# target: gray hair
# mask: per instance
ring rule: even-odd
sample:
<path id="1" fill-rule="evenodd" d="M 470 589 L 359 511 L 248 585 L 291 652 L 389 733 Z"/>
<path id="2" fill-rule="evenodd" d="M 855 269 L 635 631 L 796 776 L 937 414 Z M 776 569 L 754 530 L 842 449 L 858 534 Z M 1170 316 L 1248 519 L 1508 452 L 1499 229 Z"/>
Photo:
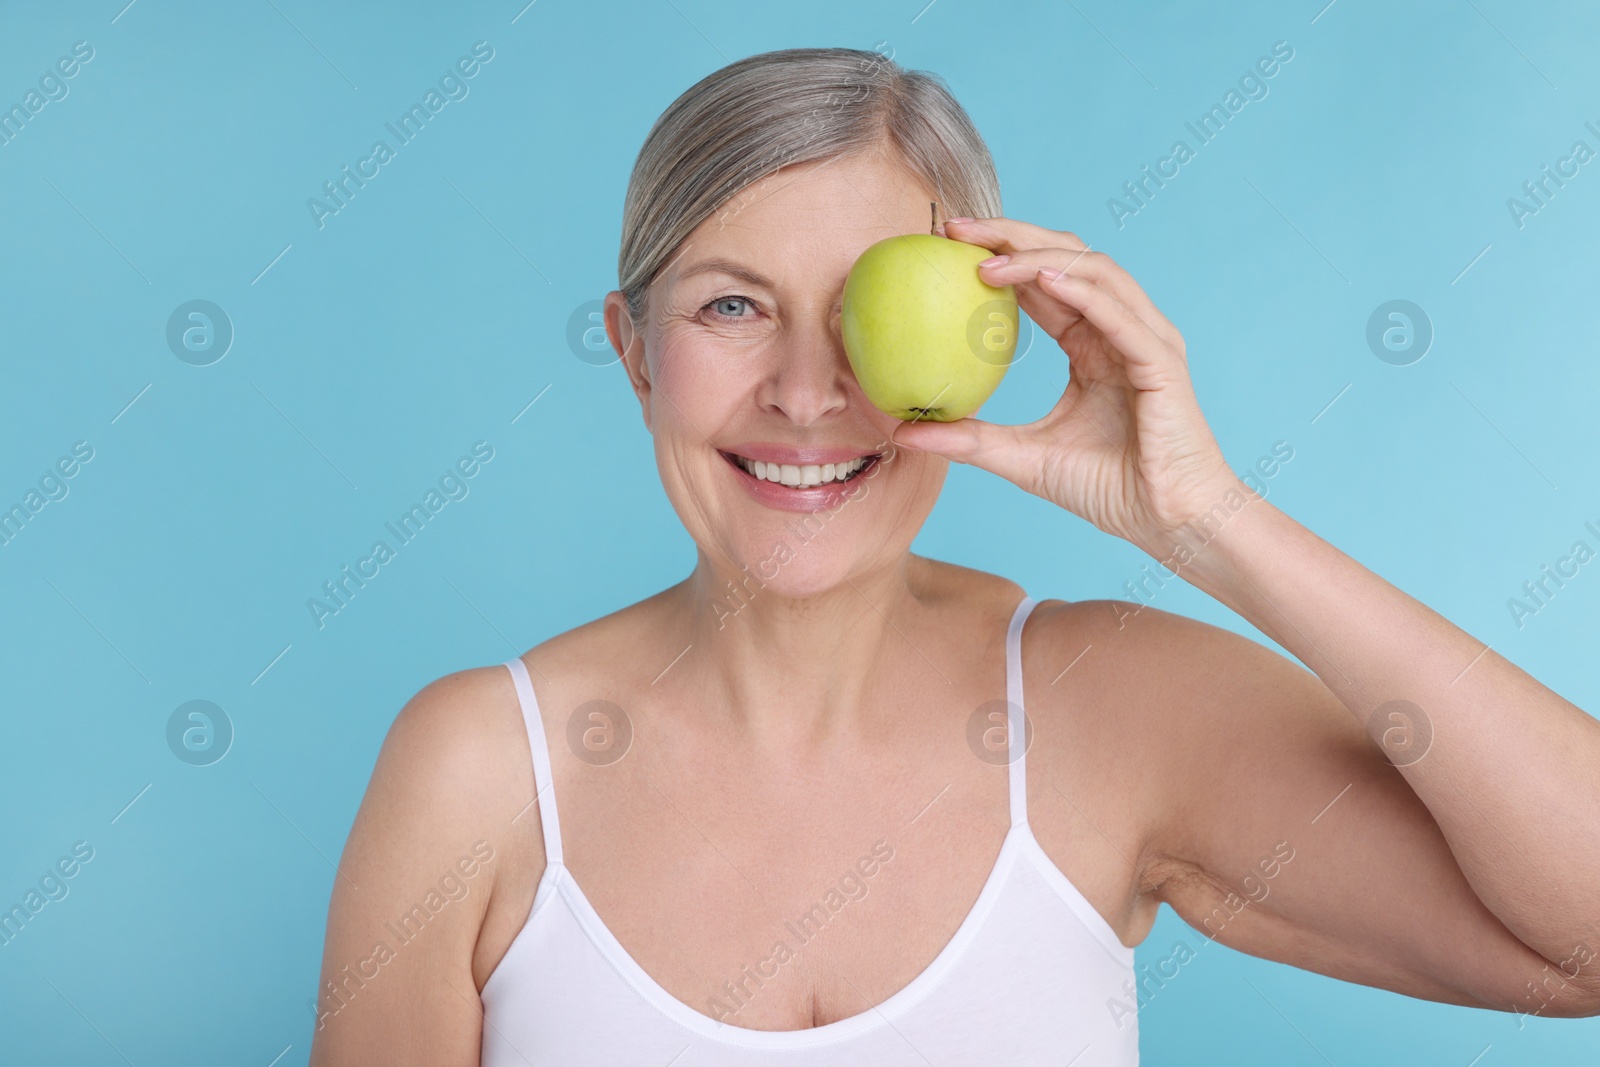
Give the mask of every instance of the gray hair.
<path id="1" fill-rule="evenodd" d="M 626 192 L 618 266 L 619 284 L 634 323 L 643 325 L 648 286 L 693 231 L 744 188 L 786 166 L 832 160 L 886 150 L 938 195 L 941 219 L 950 216 L 993 217 L 1002 214 L 999 182 L 989 150 L 970 118 L 936 73 L 907 70 L 879 52 L 844 48 L 792 48 L 751 55 L 714 71 L 681 94 L 654 122 L 637 157 Z"/>

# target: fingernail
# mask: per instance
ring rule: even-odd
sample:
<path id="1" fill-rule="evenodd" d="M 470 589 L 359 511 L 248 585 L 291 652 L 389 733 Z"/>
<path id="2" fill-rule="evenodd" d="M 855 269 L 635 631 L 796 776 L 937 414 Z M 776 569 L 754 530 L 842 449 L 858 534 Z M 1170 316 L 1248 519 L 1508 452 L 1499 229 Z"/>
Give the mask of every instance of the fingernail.
<path id="1" fill-rule="evenodd" d="M 1058 269 L 1045 267 L 1039 271 L 1039 275 L 1046 280 L 1054 280 L 1060 276 L 1063 272 Z"/>
<path id="2" fill-rule="evenodd" d="M 951 217 L 946 219 L 946 223 L 965 223 L 975 221 L 969 217 Z"/>
<path id="3" fill-rule="evenodd" d="M 979 263 L 978 266 L 983 267 L 990 267 L 1002 265 L 1010 259 L 1008 253 L 991 257 Z"/>

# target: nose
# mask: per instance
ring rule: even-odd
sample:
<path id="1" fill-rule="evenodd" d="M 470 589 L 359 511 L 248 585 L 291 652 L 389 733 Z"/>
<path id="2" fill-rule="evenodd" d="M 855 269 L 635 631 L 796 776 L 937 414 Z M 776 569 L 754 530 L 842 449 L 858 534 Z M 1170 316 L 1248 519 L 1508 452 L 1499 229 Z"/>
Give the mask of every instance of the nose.
<path id="1" fill-rule="evenodd" d="M 789 334 L 773 351 L 774 366 L 762 385 L 758 398 L 763 407 L 780 411 L 795 425 L 808 426 L 844 409 L 848 405 L 853 375 L 839 332 L 820 323 Z"/>

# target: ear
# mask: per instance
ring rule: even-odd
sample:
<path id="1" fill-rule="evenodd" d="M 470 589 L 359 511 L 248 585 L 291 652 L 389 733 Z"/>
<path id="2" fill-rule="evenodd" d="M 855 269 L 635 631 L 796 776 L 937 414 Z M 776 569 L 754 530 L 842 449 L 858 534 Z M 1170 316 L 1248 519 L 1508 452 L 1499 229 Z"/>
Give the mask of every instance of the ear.
<path id="1" fill-rule="evenodd" d="M 618 354 L 641 406 L 641 414 L 648 430 L 651 425 L 651 384 L 644 352 L 643 333 L 636 330 L 629 313 L 625 295 L 618 289 L 606 294 L 604 305 L 604 324 L 608 339 Z"/>

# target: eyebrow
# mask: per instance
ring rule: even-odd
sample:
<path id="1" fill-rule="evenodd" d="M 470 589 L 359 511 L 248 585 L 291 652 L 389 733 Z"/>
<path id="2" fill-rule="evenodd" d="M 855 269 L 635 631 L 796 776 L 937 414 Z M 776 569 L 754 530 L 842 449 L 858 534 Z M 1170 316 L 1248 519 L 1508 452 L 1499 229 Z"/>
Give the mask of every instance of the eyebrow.
<path id="1" fill-rule="evenodd" d="M 684 280 L 697 275 L 707 273 L 723 273 L 744 281 L 750 284 L 771 290 L 776 288 L 775 283 L 759 273 L 733 261 L 720 258 L 712 258 L 700 262 L 684 270 L 679 279 Z"/>

